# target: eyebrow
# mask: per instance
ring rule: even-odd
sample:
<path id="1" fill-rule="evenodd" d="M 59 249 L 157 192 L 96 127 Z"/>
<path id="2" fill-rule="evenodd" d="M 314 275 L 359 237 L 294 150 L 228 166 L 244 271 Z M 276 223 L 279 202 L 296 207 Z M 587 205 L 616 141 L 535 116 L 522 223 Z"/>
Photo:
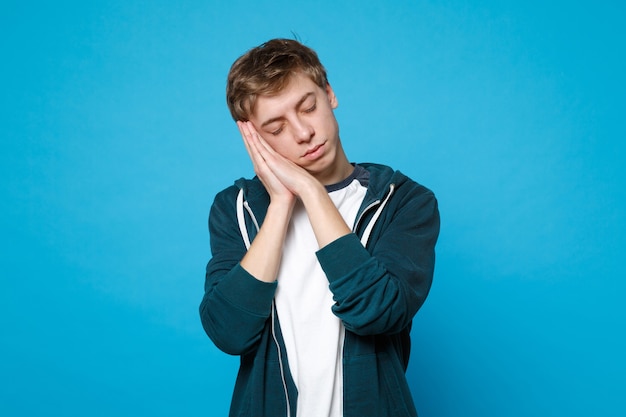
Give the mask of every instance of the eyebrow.
<path id="1" fill-rule="evenodd" d="M 313 92 L 308 92 L 310 93 L 307 93 L 297 102 L 295 107 L 298 108 L 311 96 L 312 96 L 316 93 Z M 261 126 L 262 128 L 272 123 L 283 119 L 285 117 L 281 116 L 279 116 L 270 119 L 262 123 Z"/>

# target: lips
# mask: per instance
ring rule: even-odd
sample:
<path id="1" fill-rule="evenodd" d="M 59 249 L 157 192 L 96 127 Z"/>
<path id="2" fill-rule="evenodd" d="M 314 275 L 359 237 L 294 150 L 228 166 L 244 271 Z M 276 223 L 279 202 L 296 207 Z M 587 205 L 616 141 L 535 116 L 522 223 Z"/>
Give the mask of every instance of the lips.
<path id="1" fill-rule="evenodd" d="M 317 156 L 323 146 L 324 146 L 325 142 L 308 149 L 303 156 L 303 157 L 308 158 L 313 158 Z"/>

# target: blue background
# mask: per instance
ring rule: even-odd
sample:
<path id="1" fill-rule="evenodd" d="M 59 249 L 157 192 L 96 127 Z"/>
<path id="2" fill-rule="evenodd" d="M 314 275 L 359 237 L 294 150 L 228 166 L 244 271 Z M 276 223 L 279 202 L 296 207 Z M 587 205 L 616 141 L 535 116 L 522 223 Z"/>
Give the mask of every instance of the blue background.
<path id="1" fill-rule="evenodd" d="M 319 53 L 341 104 L 336 112 L 350 160 L 391 164 L 436 191 L 443 220 L 434 288 L 414 323 L 414 346 L 408 376 L 421 417 L 486 416 L 622 416 L 626 414 L 625 269 L 626 154 L 625 9 L 621 2 L 459 1 L 228 1 L 112 1 L 4 2 L 0 9 L 0 274 L 2 284 L 0 294 L 0 416 L 225 416 L 239 361 L 217 350 L 203 333 L 196 310 L 203 293 L 204 266 L 209 257 L 207 218 L 214 193 L 253 171 L 224 100 L 225 77 L 231 62 L 247 49 L 273 37 L 292 37 L 292 32 Z"/>

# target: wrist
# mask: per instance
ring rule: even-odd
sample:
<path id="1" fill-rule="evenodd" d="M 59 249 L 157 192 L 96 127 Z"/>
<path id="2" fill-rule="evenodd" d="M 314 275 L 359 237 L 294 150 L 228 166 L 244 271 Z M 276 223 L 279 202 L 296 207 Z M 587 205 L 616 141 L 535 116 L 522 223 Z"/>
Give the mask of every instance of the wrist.
<path id="1" fill-rule="evenodd" d="M 297 194 L 299 198 L 303 201 L 312 200 L 314 201 L 328 194 L 325 187 L 316 179 L 312 175 L 304 178 L 298 185 Z"/>
<path id="2" fill-rule="evenodd" d="M 290 217 L 296 198 L 294 195 L 286 196 L 288 195 L 280 196 L 274 196 L 270 199 L 270 203 L 268 207 L 267 214 L 273 214 L 277 216 L 283 216 Z"/>

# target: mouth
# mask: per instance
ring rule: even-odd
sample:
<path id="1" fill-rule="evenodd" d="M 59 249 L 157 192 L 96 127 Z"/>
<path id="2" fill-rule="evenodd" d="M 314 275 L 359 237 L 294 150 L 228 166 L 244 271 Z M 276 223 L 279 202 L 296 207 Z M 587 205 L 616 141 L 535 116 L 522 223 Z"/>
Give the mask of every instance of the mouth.
<path id="1" fill-rule="evenodd" d="M 322 143 L 317 145 L 313 147 L 308 149 L 303 155 L 304 158 L 313 158 L 317 157 L 321 153 L 322 149 L 325 144 L 325 142 Z"/>

